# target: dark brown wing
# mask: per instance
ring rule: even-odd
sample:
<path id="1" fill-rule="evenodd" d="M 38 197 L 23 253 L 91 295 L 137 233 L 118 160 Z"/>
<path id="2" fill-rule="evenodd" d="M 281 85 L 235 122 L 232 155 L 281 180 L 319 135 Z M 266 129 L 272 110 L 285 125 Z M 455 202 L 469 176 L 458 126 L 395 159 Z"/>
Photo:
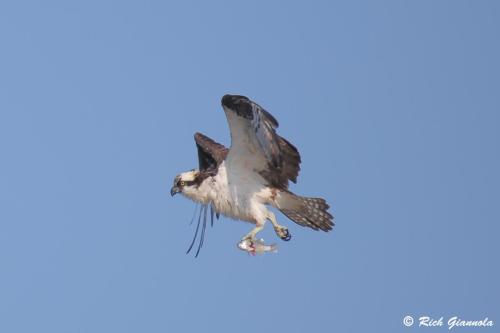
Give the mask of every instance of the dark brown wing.
<path id="1" fill-rule="evenodd" d="M 301 158 L 299 153 L 295 146 L 277 134 L 277 141 L 279 145 L 280 163 L 276 166 L 270 163 L 267 169 L 263 170 L 259 173 L 273 185 L 278 188 L 285 189 L 288 187 L 288 180 L 296 183 L 298 174 L 300 170 L 300 166 Z"/>
<path id="2" fill-rule="evenodd" d="M 226 157 L 228 153 L 228 149 L 223 145 L 218 143 L 206 136 L 200 133 L 195 133 L 194 138 L 198 149 L 199 167 L 200 171 L 212 170 L 216 170 L 218 167 Z"/>

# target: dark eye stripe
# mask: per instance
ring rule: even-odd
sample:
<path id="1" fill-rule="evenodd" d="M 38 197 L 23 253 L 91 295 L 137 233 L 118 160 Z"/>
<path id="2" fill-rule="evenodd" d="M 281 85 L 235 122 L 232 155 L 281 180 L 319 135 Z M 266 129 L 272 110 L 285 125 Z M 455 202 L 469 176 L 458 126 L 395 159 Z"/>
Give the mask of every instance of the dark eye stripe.
<path id="1" fill-rule="evenodd" d="M 195 184 L 197 182 L 193 181 L 186 181 L 180 180 L 177 182 L 177 186 L 190 186 Z"/>

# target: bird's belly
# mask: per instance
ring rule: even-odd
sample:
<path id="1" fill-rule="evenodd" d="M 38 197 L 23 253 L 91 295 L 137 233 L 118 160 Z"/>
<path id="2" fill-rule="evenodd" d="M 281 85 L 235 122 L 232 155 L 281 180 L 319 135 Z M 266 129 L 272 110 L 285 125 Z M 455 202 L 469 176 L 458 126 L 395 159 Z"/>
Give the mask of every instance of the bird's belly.
<path id="1" fill-rule="evenodd" d="M 225 166 L 226 162 L 224 162 L 215 178 L 213 195 L 212 202 L 218 212 L 225 216 L 233 219 L 256 223 L 256 218 L 258 214 L 262 209 L 262 205 L 256 195 L 262 190 L 262 185 L 256 180 L 254 172 L 241 172 L 241 170 L 246 170 L 246 168 L 240 165 L 233 165 L 234 169 L 240 172 L 228 172 Z"/>
<path id="2" fill-rule="evenodd" d="M 249 205 L 241 201 L 237 202 L 230 197 L 221 198 L 223 197 L 218 197 L 212 202 L 217 212 L 229 218 L 255 223 L 252 213 L 247 207 L 249 207 Z"/>

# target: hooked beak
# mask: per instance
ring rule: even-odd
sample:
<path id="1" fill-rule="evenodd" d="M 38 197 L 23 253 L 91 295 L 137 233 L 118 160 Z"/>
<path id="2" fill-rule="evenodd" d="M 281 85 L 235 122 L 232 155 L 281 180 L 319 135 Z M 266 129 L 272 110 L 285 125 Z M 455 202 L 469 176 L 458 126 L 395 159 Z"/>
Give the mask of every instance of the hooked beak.
<path id="1" fill-rule="evenodd" d="M 172 197 L 176 194 L 182 191 L 176 186 L 174 186 L 172 187 L 170 192 Z"/>

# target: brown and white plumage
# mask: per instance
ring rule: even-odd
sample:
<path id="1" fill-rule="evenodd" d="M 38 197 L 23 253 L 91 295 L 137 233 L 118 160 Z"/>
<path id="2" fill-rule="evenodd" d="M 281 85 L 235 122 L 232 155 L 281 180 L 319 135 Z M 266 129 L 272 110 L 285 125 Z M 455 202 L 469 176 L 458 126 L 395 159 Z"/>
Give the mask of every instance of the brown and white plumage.
<path id="1" fill-rule="evenodd" d="M 273 116 L 256 103 L 243 96 L 235 95 L 225 95 L 222 99 L 222 105 L 228 121 L 231 135 L 231 145 L 229 149 L 200 133 L 195 133 L 195 141 L 198 149 L 199 169 L 180 174 L 176 177 L 171 191 L 172 195 L 179 192 L 205 207 L 205 220 L 208 205 L 218 214 L 222 214 L 231 218 L 254 223 L 255 227 L 243 240 L 255 240 L 255 236 L 263 227 L 266 221 L 270 219 L 278 236 L 285 240 L 291 239 L 288 229 L 278 224 L 274 215 L 265 205 L 272 205 L 297 224 L 317 230 L 330 231 L 334 225 L 332 215 L 327 211 L 329 207 L 324 199 L 300 197 L 288 190 L 289 181 L 296 182 L 300 167 L 301 158 L 297 149 L 289 142 L 277 134 L 278 122 Z"/>

